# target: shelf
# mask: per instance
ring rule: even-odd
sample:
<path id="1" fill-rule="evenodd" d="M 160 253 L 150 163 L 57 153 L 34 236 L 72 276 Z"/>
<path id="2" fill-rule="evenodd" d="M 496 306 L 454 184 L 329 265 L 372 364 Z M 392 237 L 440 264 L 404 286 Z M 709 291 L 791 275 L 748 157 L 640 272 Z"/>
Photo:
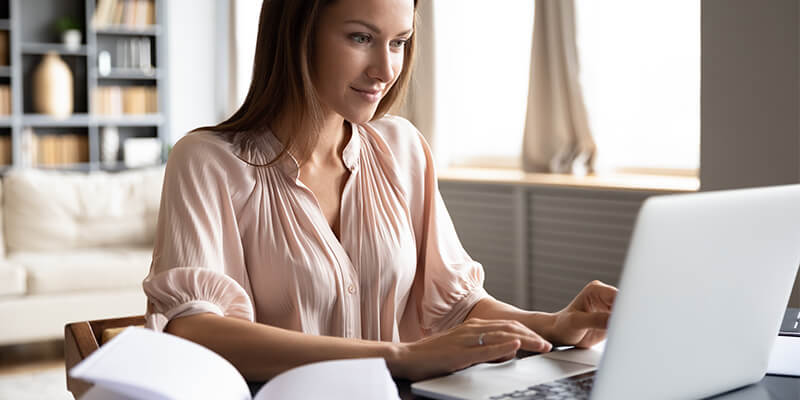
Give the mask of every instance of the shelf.
<path id="1" fill-rule="evenodd" d="M 115 115 L 117 116 L 96 115 L 92 116 L 92 124 L 100 126 L 126 126 L 135 127 L 139 126 L 143 127 L 152 126 L 161 126 L 164 122 L 164 118 L 162 114 L 143 114 L 139 115 Z"/>
<path id="2" fill-rule="evenodd" d="M 62 55 L 67 55 L 86 56 L 88 52 L 86 45 L 82 45 L 77 49 L 68 49 L 65 45 L 58 43 L 22 43 L 22 54 L 45 54 L 52 51 Z"/>
<path id="3" fill-rule="evenodd" d="M 167 21 L 146 19 L 154 24 L 140 26 L 115 24 L 94 27 L 92 21 L 99 0 L 0 0 L 0 32 L 9 38 L 8 54 L 9 66 L 0 66 L 0 85 L 13 86 L 13 99 L 15 107 L 11 115 L 0 115 L 0 138 L 11 143 L 13 150 L 12 167 L 30 167 L 45 170 L 86 171 L 123 170 L 130 169 L 122 162 L 104 166 L 100 161 L 103 131 L 108 127 L 117 127 L 121 140 L 131 137 L 151 137 L 164 144 L 168 135 L 170 117 L 162 104 L 169 104 L 167 87 L 170 77 L 165 46 L 161 42 L 168 38 L 170 31 Z M 50 52 L 57 53 L 72 71 L 74 113 L 64 118 L 58 118 L 39 112 L 35 105 L 34 75 L 40 62 Z M 22 148 L 29 129 L 38 135 L 80 134 L 88 147 L 88 155 L 82 153 L 81 163 L 54 165 L 32 165 L 28 160 L 31 154 L 23 154 Z M 150 114 L 131 114 L 103 115 L 93 112 L 103 99 L 94 97 L 106 86 L 132 87 L 144 87 L 146 100 L 156 100 L 162 109 Z M 105 50 L 112 54 L 134 42 L 147 42 L 150 46 L 148 54 L 142 54 L 142 60 L 146 61 L 149 54 L 152 65 L 149 69 L 117 68 L 103 69 L 107 76 L 100 76 L 98 53 Z M 52 23 L 67 14 L 83 24 L 81 45 L 69 49 L 52 30 Z M 154 6 L 153 13 L 163 16 L 168 0 L 150 0 Z M 0 176 L 11 167 L 0 166 Z M 159 110 L 155 106 L 139 110 Z"/>
<path id="4" fill-rule="evenodd" d="M 59 119 L 49 115 L 41 114 L 32 114 L 24 114 L 22 118 L 22 124 L 26 126 L 41 127 L 85 127 L 90 125 L 90 116 L 87 114 L 75 114 L 63 119 Z"/>
<path id="5" fill-rule="evenodd" d="M 157 36 L 161 34 L 161 26 L 155 25 L 141 27 L 122 25 L 117 26 L 110 26 L 97 29 L 93 31 L 98 35 L 107 35 L 130 36 Z"/>
<path id="6" fill-rule="evenodd" d="M 121 115 L 111 116 L 99 115 L 82 114 L 74 114 L 67 118 L 63 119 L 58 119 L 48 115 L 40 114 L 25 114 L 22 119 L 23 126 L 44 127 L 77 127 L 100 126 L 123 126 L 138 127 L 159 126 L 164 123 L 164 118 L 162 114 Z M 0 127 L 2 121 L 0 117 Z"/>
<path id="7" fill-rule="evenodd" d="M 103 80 L 119 79 L 142 80 L 153 80 L 160 79 L 161 75 L 160 71 L 154 68 L 149 74 L 143 70 L 137 69 L 128 69 L 116 68 L 111 70 L 110 74 L 105 76 L 98 74 L 98 79 Z"/>

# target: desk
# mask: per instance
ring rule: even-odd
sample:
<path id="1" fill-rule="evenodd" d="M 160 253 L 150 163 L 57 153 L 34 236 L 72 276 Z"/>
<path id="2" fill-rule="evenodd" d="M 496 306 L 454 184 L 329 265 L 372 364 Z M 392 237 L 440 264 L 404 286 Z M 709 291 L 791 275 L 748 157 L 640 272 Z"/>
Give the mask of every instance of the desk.
<path id="1" fill-rule="evenodd" d="M 709 398 L 715 400 L 796 400 L 800 399 L 800 378 L 767 375 L 759 383 L 727 393 Z M 411 393 L 410 382 L 403 380 L 396 380 L 401 400 L 417 400 L 428 399 L 425 397 L 417 396 Z"/>

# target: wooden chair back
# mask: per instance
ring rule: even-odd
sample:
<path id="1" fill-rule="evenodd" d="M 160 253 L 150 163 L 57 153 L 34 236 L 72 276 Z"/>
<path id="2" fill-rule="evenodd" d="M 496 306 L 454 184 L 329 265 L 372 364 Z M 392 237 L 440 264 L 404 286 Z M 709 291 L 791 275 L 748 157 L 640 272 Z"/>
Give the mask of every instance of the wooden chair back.
<path id="1" fill-rule="evenodd" d="M 65 343 L 64 348 L 67 377 L 67 389 L 77 399 L 92 387 L 90 383 L 82 380 L 71 378 L 68 373 L 71 368 L 87 357 L 115 335 L 128 326 L 140 326 L 144 325 L 145 320 L 143 315 L 127 317 L 70 323 L 65 326 Z"/>

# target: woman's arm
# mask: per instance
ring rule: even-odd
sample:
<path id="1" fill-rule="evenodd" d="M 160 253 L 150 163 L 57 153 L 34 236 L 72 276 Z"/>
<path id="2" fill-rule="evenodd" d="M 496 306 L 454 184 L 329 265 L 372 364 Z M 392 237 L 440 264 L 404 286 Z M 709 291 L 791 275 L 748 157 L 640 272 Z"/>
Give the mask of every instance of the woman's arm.
<path id="1" fill-rule="evenodd" d="M 490 296 L 479 301 L 473 308 L 467 316 L 467 320 L 473 319 L 494 320 L 505 320 L 519 322 L 540 335 L 545 339 L 550 341 L 551 333 L 555 320 L 555 314 L 542 312 L 528 311 L 520 309 L 514 306 L 495 299 Z"/>
<path id="2" fill-rule="evenodd" d="M 351 358 L 379 357 L 384 358 L 393 377 L 416 380 L 449 373 L 477 363 L 511 358 L 520 347 L 534 351 L 548 350 L 550 346 L 534 333 L 513 324 L 473 320 L 452 329 L 412 343 L 396 343 L 311 335 L 230 317 L 223 317 L 209 312 L 175 319 L 169 322 L 165 331 L 203 345 L 230 361 L 246 379 L 256 381 L 267 380 L 291 368 L 318 361 Z"/>
<path id="3" fill-rule="evenodd" d="M 467 319 L 474 318 L 493 320 L 508 320 L 515 321 L 531 329 L 553 344 L 575 345 L 579 347 L 590 347 L 604 339 L 608 321 L 617 289 L 598 281 L 594 281 L 586 285 L 565 309 L 554 313 L 533 312 L 523 310 L 492 298 L 485 298 L 478 302 L 468 315 Z"/>

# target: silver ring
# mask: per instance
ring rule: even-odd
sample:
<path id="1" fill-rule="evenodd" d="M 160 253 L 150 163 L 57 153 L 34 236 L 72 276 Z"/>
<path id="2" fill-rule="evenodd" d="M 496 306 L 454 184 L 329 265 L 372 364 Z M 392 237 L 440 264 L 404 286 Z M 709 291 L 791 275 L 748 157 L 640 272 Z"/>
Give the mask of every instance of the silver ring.
<path id="1" fill-rule="evenodd" d="M 481 333 L 478 338 L 478 344 L 481 346 L 485 345 L 484 337 L 486 333 Z"/>

